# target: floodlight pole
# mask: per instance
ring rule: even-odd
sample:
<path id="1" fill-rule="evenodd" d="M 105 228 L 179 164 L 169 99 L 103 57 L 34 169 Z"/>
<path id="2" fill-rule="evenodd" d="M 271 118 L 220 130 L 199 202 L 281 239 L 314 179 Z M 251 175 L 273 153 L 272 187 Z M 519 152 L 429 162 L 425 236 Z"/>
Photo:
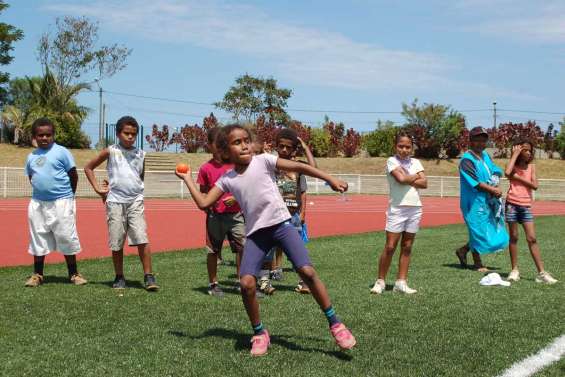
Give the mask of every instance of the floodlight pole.
<path id="1" fill-rule="evenodd" d="M 497 119 L 496 106 L 497 102 L 495 100 L 493 103 L 493 128 L 496 128 L 497 124 Z"/>

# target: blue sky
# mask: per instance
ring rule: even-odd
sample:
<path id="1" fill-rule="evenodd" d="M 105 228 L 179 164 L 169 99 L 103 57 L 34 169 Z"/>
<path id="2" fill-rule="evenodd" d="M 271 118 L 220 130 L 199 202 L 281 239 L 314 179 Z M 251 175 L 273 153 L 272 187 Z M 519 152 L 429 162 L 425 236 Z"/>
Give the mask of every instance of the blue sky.
<path id="1" fill-rule="evenodd" d="M 169 0 L 9 1 L 10 6 L 1 19 L 23 29 L 26 38 L 16 44 L 14 62 L 5 69 L 13 76 L 40 75 L 41 69 L 36 57 L 36 47 L 40 35 L 54 25 L 56 16 L 85 15 L 100 23 L 100 44 L 121 43 L 133 49 L 126 69 L 101 84 L 106 91 L 210 103 L 220 100 L 238 75 L 248 74 L 276 77 L 280 86 L 294 90 L 288 106 L 293 117 L 313 126 L 318 126 L 326 115 L 360 131 L 374 130 L 376 119 L 400 121 L 401 103 L 418 98 L 420 102 L 448 104 L 465 115 L 469 125 L 493 126 L 492 111 L 492 102 L 497 101 L 500 121 L 519 121 L 536 120 L 544 128 L 550 121 L 556 124 L 564 116 L 563 93 L 565 86 L 565 1 L 487 0 L 372 1 L 368 0 L 336 1 L 181 1 Z M 202 116 L 212 111 L 224 122 L 229 116 L 211 106 L 143 99 L 108 93 L 104 97 L 107 107 L 107 121 L 112 122 L 122 115 L 131 114 L 146 126 L 156 123 L 174 127 L 201 122 Z M 80 96 L 81 103 L 93 109 L 83 128 L 91 135 L 96 135 L 98 116 L 98 98 L 96 93 L 85 93 Z M 329 110 L 366 113 L 334 113 Z M 308 112 L 296 110 L 324 110 Z"/>

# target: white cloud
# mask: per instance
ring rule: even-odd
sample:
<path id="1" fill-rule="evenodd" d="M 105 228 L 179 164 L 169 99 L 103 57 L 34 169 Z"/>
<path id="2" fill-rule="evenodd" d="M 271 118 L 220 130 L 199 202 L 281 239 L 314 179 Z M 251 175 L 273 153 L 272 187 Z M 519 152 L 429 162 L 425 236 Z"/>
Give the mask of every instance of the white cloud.
<path id="1" fill-rule="evenodd" d="M 560 44 L 565 43 L 565 3 L 561 0 L 542 0 L 538 1 L 520 0 L 460 0 L 452 4 L 456 8 L 463 8 L 471 11 L 483 17 L 485 20 L 466 28 L 470 30 L 495 36 L 499 38 L 531 43 L 539 43 Z"/>
<path id="2" fill-rule="evenodd" d="M 376 91 L 409 90 L 416 93 L 425 93 L 440 88 L 450 93 L 482 97 L 491 95 L 517 99 L 535 99 L 531 96 L 483 83 L 461 81 L 450 77 L 458 68 L 448 58 L 435 54 L 389 49 L 373 44 L 357 42 L 342 34 L 283 22 L 255 7 L 222 1 L 174 0 L 126 0 L 119 2 L 104 0 L 98 0 L 87 4 L 66 2 L 46 5 L 44 9 L 58 13 L 90 16 L 98 20 L 104 26 L 116 32 L 125 32 L 160 42 L 195 46 L 238 54 L 263 62 L 270 68 L 276 77 L 295 83 L 341 88 L 366 89 Z M 486 0 L 463 0 L 477 2 Z"/>
<path id="3" fill-rule="evenodd" d="M 436 55 L 407 51 L 386 49 L 376 45 L 357 42 L 341 34 L 282 22 L 254 7 L 218 2 L 160 0 L 149 0 L 113 2 L 100 0 L 89 4 L 58 3 L 45 6 L 47 10 L 63 13 L 89 16 L 97 19 L 104 25 L 116 31 L 133 33 L 146 38 L 168 43 L 188 44 L 206 48 L 228 51 L 263 60 L 273 68 L 278 76 L 297 82 L 336 87 L 384 89 L 424 88 L 442 79 L 452 68 L 446 59 Z"/>

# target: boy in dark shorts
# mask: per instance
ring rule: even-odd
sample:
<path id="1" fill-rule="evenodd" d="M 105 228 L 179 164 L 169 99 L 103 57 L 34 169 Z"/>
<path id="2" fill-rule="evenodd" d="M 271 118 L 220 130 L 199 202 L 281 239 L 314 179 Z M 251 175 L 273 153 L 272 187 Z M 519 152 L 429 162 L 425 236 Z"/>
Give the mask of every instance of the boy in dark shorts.
<path id="1" fill-rule="evenodd" d="M 245 238 L 245 223 L 238 204 L 230 193 L 224 193 L 220 199 L 210 208 L 206 211 L 207 253 L 207 267 L 209 280 L 208 291 L 209 294 L 216 297 L 222 297 L 224 293 L 218 284 L 217 277 L 217 266 L 218 258 L 221 252 L 224 240 L 227 236 L 232 251 L 236 256 L 236 264 L 237 276 L 239 276 L 239 269 Z M 233 169 L 233 165 L 223 163 L 215 147 L 215 139 L 219 128 L 212 128 L 208 133 L 208 147 L 213 157 L 207 162 L 200 167 L 197 181 L 201 192 L 205 194 L 214 186 L 216 182 L 225 172 Z M 239 290 L 239 279 L 235 288 Z"/>

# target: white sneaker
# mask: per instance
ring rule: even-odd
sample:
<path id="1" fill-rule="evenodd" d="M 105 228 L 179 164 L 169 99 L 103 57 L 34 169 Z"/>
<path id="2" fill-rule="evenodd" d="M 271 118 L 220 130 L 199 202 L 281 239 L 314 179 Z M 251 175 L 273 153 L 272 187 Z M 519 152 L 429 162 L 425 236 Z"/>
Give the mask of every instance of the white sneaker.
<path id="1" fill-rule="evenodd" d="M 513 269 L 509 274 L 507 278 L 507 281 L 511 281 L 516 282 L 520 280 L 520 277 L 519 270 L 515 269 Z"/>
<path id="2" fill-rule="evenodd" d="M 404 280 L 397 280 L 395 283 L 393 290 L 394 292 L 398 292 L 406 294 L 414 294 L 418 291 L 409 287 L 408 288 L 407 282 Z"/>
<path id="3" fill-rule="evenodd" d="M 557 280 L 551 276 L 548 272 L 544 271 L 543 271 L 536 276 L 535 280 L 537 283 L 554 284 L 558 282 L 558 280 Z"/>
<path id="4" fill-rule="evenodd" d="M 385 291 L 386 285 L 385 281 L 382 279 L 377 279 L 377 280 L 372 288 L 371 288 L 370 292 L 373 294 L 380 294 Z"/>

